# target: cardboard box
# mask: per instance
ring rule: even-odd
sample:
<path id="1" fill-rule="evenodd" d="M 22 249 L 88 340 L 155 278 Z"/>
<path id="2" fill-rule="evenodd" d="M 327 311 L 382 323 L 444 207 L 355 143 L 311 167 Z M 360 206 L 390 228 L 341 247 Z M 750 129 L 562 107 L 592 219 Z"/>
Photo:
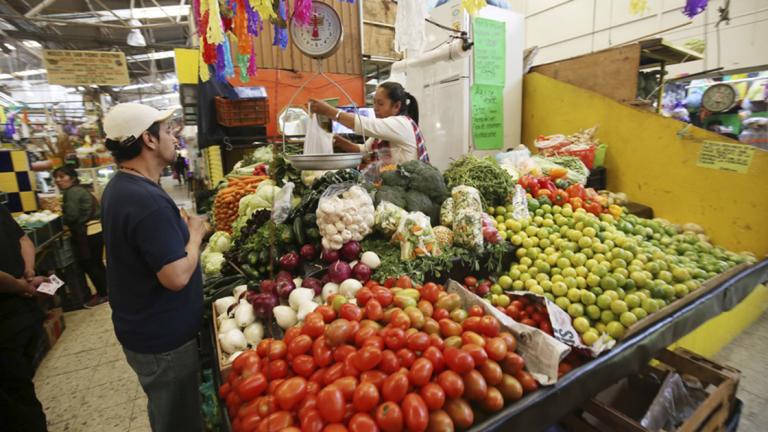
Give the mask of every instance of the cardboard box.
<path id="1" fill-rule="evenodd" d="M 658 392 L 658 386 L 668 372 L 672 371 L 697 379 L 702 385 L 705 398 L 683 423 L 676 428 L 675 432 L 687 432 L 700 431 L 705 432 L 725 430 L 725 425 L 735 404 L 735 396 L 741 372 L 730 367 L 719 365 L 692 352 L 679 348 L 673 352 L 666 350 L 656 356 L 657 364 L 646 369 L 644 374 L 630 377 L 605 390 L 584 405 L 582 416 L 572 415 L 561 421 L 573 432 L 589 432 L 607 430 L 616 430 L 638 432 L 650 432 L 639 422 Z"/>
<path id="2" fill-rule="evenodd" d="M 49 348 L 52 348 L 63 332 L 65 327 L 62 308 L 56 308 L 50 310 L 43 323 L 43 326 L 47 336 L 48 344 Z"/>

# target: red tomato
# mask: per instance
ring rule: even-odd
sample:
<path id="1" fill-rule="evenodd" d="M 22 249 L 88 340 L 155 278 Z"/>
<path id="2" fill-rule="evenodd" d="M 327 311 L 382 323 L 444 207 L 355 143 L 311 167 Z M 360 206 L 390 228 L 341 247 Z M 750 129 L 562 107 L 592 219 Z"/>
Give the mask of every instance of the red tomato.
<path id="1" fill-rule="evenodd" d="M 340 389 L 344 397 L 345 401 L 351 401 L 356 388 L 358 384 L 357 378 L 352 377 L 343 377 L 336 380 L 332 385 Z"/>
<path id="2" fill-rule="evenodd" d="M 286 380 L 277 388 L 274 395 L 279 406 L 284 410 L 290 411 L 301 401 L 303 400 L 307 393 L 307 380 L 301 377 L 294 377 Z"/>
<path id="3" fill-rule="evenodd" d="M 235 421 L 239 421 L 238 429 L 245 431 L 255 431 L 260 423 L 262 419 L 257 413 L 251 413 L 243 415 L 238 415 L 238 418 L 235 419 Z M 233 421 L 233 431 L 236 427 Z"/>
<path id="4" fill-rule="evenodd" d="M 229 410 L 232 411 L 237 412 L 242 402 L 240 397 L 238 396 L 238 392 L 230 392 L 226 399 L 226 404 Z"/>
<path id="5" fill-rule="evenodd" d="M 424 317 L 425 318 L 429 318 L 433 315 L 434 311 L 434 306 L 429 301 L 422 299 L 418 301 L 417 307 L 422 313 Z"/>
<path id="6" fill-rule="evenodd" d="M 399 403 L 405 396 L 407 394 L 409 383 L 408 377 L 406 373 L 399 372 L 392 375 L 386 380 L 384 382 L 382 386 L 382 396 L 385 401 L 390 401 Z"/>
<path id="7" fill-rule="evenodd" d="M 328 345 L 332 347 L 338 346 L 346 343 L 354 333 L 354 330 L 349 320 L 339 318 L 328 324 L 325 330 L 324 335 Z"/>
<path id="8" fill-rule="evenodd" d="M 344 344 L 346 345 L 337 346 L 334 350 L 333 357 L 336 362 L 342 362 L 350 355 L 354 354 L 357 350 L 353 346 Z"/>
<path id="9" fill-rule="evenodd" d="M 229 382 L 226 382 L 219 387 L 219 397 L 222 399 L 226 399 L 227 396 L 231 390 L 231 386 Z"/>
<path id="10" fill-rule="evenodd" d="M 404 422 L 410 432 L 424 432 L 427 427 L 429 419 L 429 411 L 425 402 L 417 393 L 409 393 L 404 399 L 401 405 Z"/>
<path id="11" fill-rule="evenodd" d="M 428 429 L 431 432 L 453 432 L 455 429 L 453 422 L 449 415 L 443 410 L 436 411 L 432 411 L 430 414 Z"/>
<path id="12" fill-rule="evenodd" d="M 344 367 L 344 363 L 336 363 L 327 369 L 325 373 L 324 379 L 324 383 L 326 386 L 331 384 L 338 379 L 343 377 Z"/>
<path id="13" fill-rule="evenodd" d="M 462 344 L 473 344 L 482 347 L 484 347 L 486 343 L 485 339 L 477 333 L 473 331 L 469 331 L 465 330 L 461 336 Z"/>
<path id="14" fill-rule="evenodd" d="M 488 359 L 488 355 L 484 349 L 480 346 L 473 344 L 466 344 L 462 346 L 462 350 L 470 354 L 476 366 L 480 366 L 485 363 Z"/>
<path id="15" fill-rule="evenodd" d="M 272 380 L 281 379 L 287 377 L 288 373 L 288 366 L 285 360 L 280 359 L 268 363 L 266 371 L 266 375 L 268 380 Z"/>
<path id="16" fill-rule="evenodd" d="M 260 341 L 256 348 L 258 354 L 262 359 L 266 359 L 269 349 L 269 347 L 273 339 L 269 338 L 268 339 L 264 339 Z"/>
<path id="17" fill-rule="evenodd" d="M 358 306 L 362 307 L 366 306 L 369 301 L 374 298 L 373 292 L 367 287 L 364 287 L 357 291 L 355 296 Z"/>
<path id="18" fill-rule="evenodd" d="M 434 369 L 434 367 L 431 361 L 423 357 L 416 359 L 410 368 L 409 379 L 411 384 L 420 387 L 426 385 L 431 380 Z"/>
<path id="19" fill-rule="evenodd" d="M 379 428 L 376 423 L 368 414 L 362 413 L 356 413 L 350 420 L 348 426 L 350 432 L 378 432 Z"/>
<path id="20" fill-rule="evenodd" d="M 311 377 L 315 370 L 316 365 L 315 364 L 314 358 L 308 355 L 302 354 L 294 357 L 291 363 L 292 370 L 298 375 L 307 378 Z"/>
<path id="21" fill-rule="evenodd" d="M 267 392 L 269 395 L 273 395 L 279 385 L 283 383 L 285 379 L 276 379 L 274 380 L 269 381 L 268 386 Z"/>
<path id="22" fill-rule="evenodd" d="M 519 381 L 522 386 L 525 393 L 528 393 L 534 391 L 538 388 L 538 384 L 532 376 L 527 372 L 522 370 L 517 372 L 514 376 Z"/>
<path id="23" fill-rule="evenodd" d="M 485 410 L 491 412 L 495 412 L 499 411 L 503 408 L 504 402 L 503 397 L 501 393 L 497 388 L 493 387 L 489 387 L 486 397 L 480 404 Z"/>
<path id="24" fill-rule="evenodd" d="M 399 288 L 407 289 L 408 288 L 413 288 L 413 284 L 411 278 L 406 275 L 402 275 L 397 281 L 395 285 Z"/>
<path id="25" fill-rule="evenodd" d="M 287 411 L 279 411 L 269 415 L 269 416 L 262 420 L 258 428 L 258 432 L 278 432 L 293 426 L 293 421 L 291 413 Z"/>
<path id="26" fill-rule="evenodd" d="M 386 346 L 391 350 L 397 350 L 405 346 L 405 333 L 403 329 L 391 327 L 385 330 L 384 341 Z"/>
<path id="27" fill-rule="evenodd" d="M 263 374 L 259 373 L 251 376 L 243 380 L 236 388 L 236 395 L 240 400 L 249 401 L 254 399 L 262 394 L 267 387 L 266 377 Z M 232 396 L 235 392 L 228 393 Z"/>
<path id="28" fill-rule="evenodd" d="M 313 373 L 309 379 L 310 382 L 316 382 L 321 385 L 325 384 L 324 383 L 324 379 L 326 371 L 325 367 L 321 369 L 317 370 Z"/>
<path id="29" fill-rule="evenodd" d="M 435 308 L 434 313 L 433 311 L 432 318 L 435 320 L 439 322 L 441 319 L 445 319 L 449 317 L 449 313 L 447 309 L 441 308 Z"/>
<path id="30" fill-rule="evenodd" d="M 380 362 L 379 367 L 382 371 L 388 374 L 391 374 L 399 370 L 401 366 L 400 361 L 396 354 L 390 350 L 384 350 L 382 353 L 382 358 Z"/>
<path id="31" fill-rule="evenodd" d="M 523 358 L 519 355 L 515 353 L 507 353 L 505 357 L 500 364 L 504 373 L 506 373 L 514 376 L 514 375 L 523 370 L 525 363 Z"/>
<path id="32" fill-rule="evenodd" d="M 383 285 L 387 288 L 393 288 L 397 279 L 393 277 L 390 277 L 391 278 L 387 278 Z"/>
<path id="33" fill-rule="evenodd" d="M 525 325 L 536 328 L 537 327 L 538 327 L 537 323 L 533 320 L 528 318 L 525 318 L 520 321 L 520 322 Z"/>
<path id="34" fill-rule="evenodd" d="M 498 336 L 500 329 L 500 324 L 496 318 L 490 315 L 486 315 L 481 318 L 481 333 L 489 337 L 493 337 Z"/>
<path id="35" fill-rule="evenodd" d="M 393 300 L 393 295 L 391 291 L 387 288 L 381 287 L 374 287 L 372 290 L 374 297 L 384 309 L 391 304 Z"/>
<path id="36" fill-rule="evenodd" d="M 427 349 L 430 345 L 429 335 L 425 333 L 421 332 L 417 332 L 407 337 L 407 345 L 410 350 L 417 352 L 422 352 Z"/>
<path id="37" fill-rule="evenodd" d="M 282 338 L 283 342 L 285 342 L 286 345 L 290 345 L 291 341 L 296 337 L 301 334 L 301 328 L 299 327 L 291 327 L 285 331 L 284 337 Z"/>
<path id="38" fill-rule="evenodd" d="M 437 410 L 441 409 L 445 401 L 445 392 L 441 386 L 437 384 L 433 383 L 429 383 L 422 387 L 420 391 L 420 395 L 425 402 L 429 410 Z"/>
<path id="39" fill-rule="evenodd" d="M 352 400 L 355 411 L 364 413 L 372 411 L 378 404 L 379 400 L 379 392 L 377 387 L 373 383 L 367 382 L 362 382 L 354 391 Z"/>
<path id="40" fill-rule="evenodd" d="M 258 365 L 260 363 L 260 359 L 257 353 L 253 350 L 249 350 L 242 353 L 233 361 L 232 366 L 232 370 L 239 374 L 243 371 L 245 366 L 248 364 L 252 364 L 254 363 Z"/>
<path id="41" fill-rule="evenodd" d="M 422 357 L 430 361 L 433 365 L 434 373 L 438 374 L 442 372 L 445 368 L 445 361 L 442 352 L 437 347 L 431 346 L 423 352 Z"/>
<path id="42" fill-rule="evenodd" d="M 374 384 L 377 388 L 381 388 L 383 383 L 386 379 L 388 375 L 380 370 L 372 370 L 364 372 L 360 375 L 360 382 L 366 382 Z"/>
<path id="43" fill-rule="evenodd" d="M 397 351 L 396 355 L 400 361 L 401 366 L 406 368 L 410 368 L 413 363 L 416 359 L 416 355 L 410 350 L 406 348 L 404 348 Z"/>
<path id="44" fill-rule="evenodd" d="M 314 312 L 319 313 L 322 317 L 322 318 L 325 323 L 329 323 L 333 321 L 336 317 L 336 313 L 333 308 L 327 305 L 321 305 L 316 308 Z"/>
<path id="45" fill-rule="evenodd" d="M 321 432 L 323 428 L 324 424 L 322 417 L 317 409 L 313 409 L 307 413 L 301 421 L 301 426 L 302 432 Z"/>
<path id="46" fill-rule="evenodd" d="M 508 345 L 503 338 L 499 337 L 495 337 L 490 339 L 489 339 L 485 347 L 485 351 L 490 359 L 495 361 L 499 361 L 503 360 L 506 356 L 508 351 Z"/>
<path id="47" fill-rule="evenodd" d="M 463 396 L 465 399 L 477 401 L 481 401 L 485 399 L 487 395 L 488 386 L 481 373 L 476 370 L 472 370 L 461 378 L 463 378 L 465 390 Z"/>
<path id="48" fill-rule="evenodd" d="M 569 372 L 573 369 L 572 365 L 566 362 L 563 362 L 559 364 L 558 369 L 558 376 L 561 376 L 568 373 Z"/>
<path id="49" fill-rule="evenodd" d="M 317 312 L 310 312 L 305 318 L 304 323 L 302 329 L 302 334 L 306 334 L 314 339 L 322 336 L 325 330 L 325 324 L 324 320 L 323 315 Z"/>
<path id="50" fill-rule="evenodd" d="M 481 305 L 473 305 L 468 309 L 468 313 L 470 317 L 481 317 L 484 315 L 484 311 Z"/>
<path id="51" fill-rule="evenodd" d="M 503 373 L 501 368 L 499 364 L 493 360 L 489 360 L 482 364 L 478 369 L 486 381 L 488 385 L 492 385 L 491 386 L 499 384 L 502 380 Z"/>
<path id="52" fill-rule="evenodd" d="M 343 375 L 349 377 L 356 377 L 359 375 L 359 371 L 357 369 L 354 365 L 354 360 L 355 356 L 354 354 L 349 356 L 344 360 L 344 364 Z"/>
<path id="53" fill-rule="evenodd" d="M 378 321 L 383 318 L 383 309 L 381 304 L 377 299 L 372 299 L 365 304 L 365 317 L 371 320 Z"/>
<path id="54" fill-rule="evenodd" d="M 333 353 L 327 345 L 324 337 L 322 336 L 316 339 L 313 343 L 313 350 L 312 352 L 315 363 L 318 367 L 325 367 L 331 364 L 333 357 Z"/>
<path id="55" fill-rule="evenodd" d="M 539 328 L 546 333 L 551 335 L 553 334 L 553 330 L 551 324 L 547 321 L 543 321 L 539 324 Z"/>
<path id="56" fill-rule="evenodd" d="M 470 405 L 464 399 L 459 398 L 455 399 L 451 399 L 446 402 L 444 409 L 448 414 L 456 427 L 462 429 L 468 428 L 474 423 L 474 413 Z"/>
<path id="57" fill-rule="evenodd" d="M 406 330 L 411 327 L 411 322 L 410 317 L 401 310 L 396 310 L 398 311 L 393 312 L 390 323 L 390 326 L 397 328 L 402 328 L 400 329 Z"/>
<path id="58" fill-rule="evenodd" d="M 301 403 L 298 411 L 298 415 L 299 419 L 303 421 L 307 414 L 313 410 L 317 410 L 317 400 L 316 395 L 310 394 Z"/>
<path id="59" fill-rule="evenodd" d="M 443 318 L 438 321 L 440 328 L 440 332 L 443 338 L 447 338 L 453 336 L 460 336 L 462 333 L 462 325 L 452 320 L 447 318 Z"/>
<path id="60" fill-rule="evenodd" d="M 288 345 L 288 354 L 295 356 L 307 353 L 311 349 L 313 340 L 309 336 L 300 334 L 300 335 L 294 337 Z M 288 330 L 297 329 L 297 327 L 293 327 Z"/>
<path id="61" fill-rule="evenodd" d="M 474 287 L 476 286 L 478 282 L 477 278 L 476 278 L 472 276 L 468 276 L 464 278 L 464 284 L 468 287 Z"/>
<path id="62" fill-rule="evenodd" d="M 470 331 L 476 333 L 480 331 L 481 327 L 481 317 L 475 316 L 470 316 L 462 322 L 462 327 L 465 332 Z"/>
<path id="63" fill-rule="evenodd" d="M 420 291 L 421 298 L 434 304 L 437 301 L 440 290 L 439 286 L 430 282 L 423 285 Z"/>
<path id="64" fill-rule="evenodd" d="M 382 432 L 401 432 L 403 429 L 403 417 L 402 412 L 398 404 L 394 402 L 389 401 L 379 405 L 376 411 L 376 422 Z"/>
<path id="65" fill-rule="evenodd" d="M 462 396 L 464 392 L 464 383 L 460 376 L 455 372 L 447 369 L 438 376 L 437 382 L 444 391 L 448 398 L 458 398 Z"/>
<path id="66" fill-rule="evenodd" d="M 310 395 L 315 395 L 319 392 L 320 388 L 320 384 L 316 382 L 311 381 L 307 381 L 307 394 Z"/>
<path id="67" fill-rule="evenodd" d="M 357 305 L 350 303 L 346 303 L 341 306 L 339 312 L 339 316 L 344 319 L 351 321 L 361 321 L 363 317 L 363 313 L 361 309 Z"/>
<path id="68" fill-rule="evenodd" d="M 500 332 L 499 337 L 501 337 L 506 343 L 508 348 L 508 352 L 515 352 L 517 347 L 517 343 L 515 338 L 511 333 L 504 331 L 506 332 Z"/>
<path id="69" fill-rule="evenodd" d="M 276 399 L 272 396 L 265 396 L 257 399 L 258 403 L 257 410 L 260 416 L 264 418 L 277 411 L 278 409 Z"/>
<path id="70" fill-rule="evenodd" d="M 346 407 L 344 396 L 341 389 L 332 385 L 327 387 L 326 387 L 319 392 L 317 398 L 317 405 L 323 420 L 329 423 L 337 423 L 342 421 L 345 415 Z"/>
<path id="71" fill-rule="evenodd" d="M 464 374 L 474 369 L 475 366 L 473 357 L 467 352 L 452 347 L 448 347 L 443 351 L 447 366 L 452 370 L 460 374 Z"/>
<path id="72" fill-rule="evenodd" d="M 375 368 L 380 362 L 382 358 L 382 350 L 372 347 L 365 347 L 358 351 L 354 356 L 352 361 L 355 368 L 359 371 L 367 371 Z"/>
<path id="73" fill-rule="evenodd" d="M 369 346 L 376 348 L 380 350 L 384 350 L 385 347 L 384 338 L 378 335 L 375 335 L 370 337 L 364 341 L 362 346 L 364 347 Z"/>
<path id="74" fill-rule="evenodd" d="M 514 304 L 510 304 L 505 310 L 505 312 L 508 316 L 517 321 L 520 319 L 520 311 L 516 305 Z"/>

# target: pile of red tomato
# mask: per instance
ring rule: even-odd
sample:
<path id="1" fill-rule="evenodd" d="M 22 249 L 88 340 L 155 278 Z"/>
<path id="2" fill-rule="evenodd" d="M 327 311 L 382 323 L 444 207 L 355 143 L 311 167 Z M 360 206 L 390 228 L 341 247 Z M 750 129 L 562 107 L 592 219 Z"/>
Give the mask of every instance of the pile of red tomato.
<path id="1" fill-rule="evenodd" d="M 407 277 L 382 286 L 372 281 L 357 292 L 355 304 L 331 298 L 306 317 L 303 323 L 287 330 L 283 340 L 264 339 L 257 347 L 238 356 L 218 394 L 225 400 L 234 432 L 302 431 L 306 432 L 361 431 L 450 431 L 469 428 L 475 421 L 475 408 L 491 413 L 537 389 L 538 384 L 524 369 L 524 361 L 516 352 L 517 343 L 512 334 L 501 330 L 499 322 L 477 306 L 462 310 L 458 295 L 446 293 L 442 286 L 430 283 L 414 288 Z"/>
<path id="2" fill-rule="evenodd" d="M 538 328 L 548 334 L 553 336 L 553 330 L 546 306 L 542 303 L 532 302 L 525 296 L 521 296 L 513 301 L 503 311 L 514 320 L 523 324 L 533 327 Z"/>

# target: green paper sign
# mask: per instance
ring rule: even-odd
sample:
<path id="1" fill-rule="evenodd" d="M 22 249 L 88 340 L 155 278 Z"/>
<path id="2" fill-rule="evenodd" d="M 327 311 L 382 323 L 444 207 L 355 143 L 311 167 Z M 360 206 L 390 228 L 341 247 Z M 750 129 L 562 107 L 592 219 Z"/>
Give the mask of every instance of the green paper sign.
<path id="1" fill-rule="evenodd" d="M 506 43 L 505 45 L 506 33 L 506 23 L 504 22 L 481 18 L 473 18 L 474 56 L 474 84 L 480 84 L 501 86 L 505 86 Z"/>
<path id="2" fill-rule="evenodd" d="M 503 108 L 503 87 L 474 84 L 471 89 L 472 117 L 472 123 L 473 139 L 475 148 L 481 150 L 493 150 L 502 148 L 504 139 Z"/>

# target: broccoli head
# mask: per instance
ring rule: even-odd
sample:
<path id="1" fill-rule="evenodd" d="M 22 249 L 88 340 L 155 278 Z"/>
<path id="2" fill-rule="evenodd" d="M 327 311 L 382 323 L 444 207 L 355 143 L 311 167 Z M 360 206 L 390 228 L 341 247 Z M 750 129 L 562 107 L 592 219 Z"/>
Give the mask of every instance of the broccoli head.
<path id="1" fill-rule="evenodd" d="M 442 175 L 438 169 L 430 165 L 418 160 L 411 160 L 400 165 L 400 170 L 404 172 L 409 178 L 408 189 L 416 190 L 425 194 L 435 203 L 440 204 L 448 197 L 449 193 Z"/>
<path id="2" fill-rule="evenodd" d="M 404 208 L 406 207 L 406 193 L 404 188 L 395 186 L 386 186 L 386 185 L 379 188 L 375 195 L 374 203 L 377 207 L 381 201 L 386 201 L 391 203 L 399 207 Z"/>
<path id="3" fill-rule="evenodd" d="M 409 183 L 409 178 L 397 169 L 392 171 L 388 171 L 381 173 L 382 184 L 386 186 L 395 186 L 405 188 L 407 188 Z"/>

